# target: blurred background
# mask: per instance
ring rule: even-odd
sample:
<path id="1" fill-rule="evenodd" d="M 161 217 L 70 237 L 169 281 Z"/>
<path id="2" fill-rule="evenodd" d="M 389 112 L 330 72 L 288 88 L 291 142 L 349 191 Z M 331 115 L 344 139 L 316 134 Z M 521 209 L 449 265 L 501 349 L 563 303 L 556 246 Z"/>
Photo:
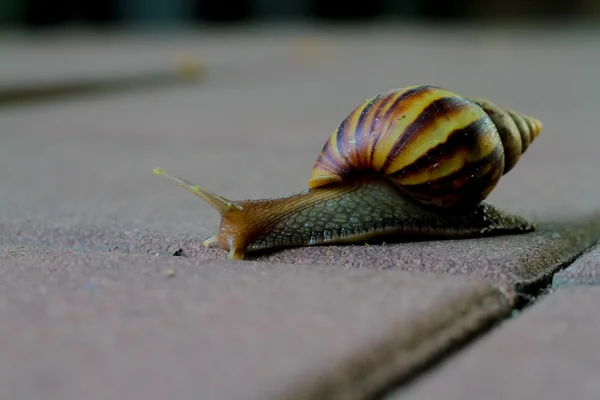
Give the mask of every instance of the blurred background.
<path id="1" fill-rule="evenodd" d="M 342 0 L 124 0 L 0 0 L 0 21 L 3 27 L 38 28 L 57 27 L 75 24 L 82 24 L 100 27 L 125 25 L 144 26 L 187 26 L 201 24 L 224 24 L 255 23 L 259 21 L 287 20 L 336 22 L 359 21 L 390 17 L 398 17 L 416 20 L 430 20 L 441 21 L 497 19 L 505 23 L 512 21 L 522 21 L 551 20 L 556 23 L 568 22 L 574 20 L 597 20 L 600 16 L 600 0 L 486 0 L 371 0 L 353 4 Z"/>

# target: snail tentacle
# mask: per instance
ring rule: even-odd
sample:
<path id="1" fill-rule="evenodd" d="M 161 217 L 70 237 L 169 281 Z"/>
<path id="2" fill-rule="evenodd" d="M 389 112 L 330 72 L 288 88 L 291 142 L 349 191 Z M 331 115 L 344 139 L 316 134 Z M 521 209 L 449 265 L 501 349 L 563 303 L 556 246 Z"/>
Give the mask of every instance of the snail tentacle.
<path id="1" fill-rule="evenodd" d="M 222 220 L 220 231 L 203 242 L 206 247 L 217 241 L 222 248 L 230 249 L 227 258 L 239 260 L 243 258 L 243 250 L 245 246 L 245 242 L 242 235 L 240 234 L 245 227 L 243 221 L 245 215 L 243 207 L 237 203 L 217 194 L 207 191 L 188 181 L 165 172 L 160 168 L 154 168 L 155 174 L 164 176 L 177 183 L 182 187 L 200 198 L 210 205 L 220 213 Z M 231 228 L 229 233 L 228 230 L 223 221 L 227 221 Z"/>
<path id="2" fill-rule="evenodd" d="M 199 197 L 209 204 L 214 208 L 221 213 L 224 213 L 236 211 L 241 211 L 241 207 L 233 202 L 219 195 L 204 190 L 197 185 L 195 185 L 181 178 L 177 177 L 165 172 L 160 168 L 154 168 L 154 174 L 164 176 L 178 183 L 182 187 Z"/>

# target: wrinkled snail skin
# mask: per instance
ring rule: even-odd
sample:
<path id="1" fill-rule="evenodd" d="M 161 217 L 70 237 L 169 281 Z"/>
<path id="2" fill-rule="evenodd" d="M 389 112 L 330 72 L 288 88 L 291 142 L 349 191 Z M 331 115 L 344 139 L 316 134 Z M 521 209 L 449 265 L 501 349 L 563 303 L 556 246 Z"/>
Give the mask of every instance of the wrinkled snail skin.
<path id="1" fill-rule="evenodd" d="M 441 88 L 430 86 L 412 86 L 387 91 L 367 100 L 344 119 L 326 142 L 314 165 L 307 189 L 301 192 L 272 199 L 232 201 L 157 169 L 155 173 L 166 176 L 207 202 L 221 214 L 221 223 L 217 233 L 203 244 L 218 243 L 231 259 L 240 260 L 249 252 L 263 249 L 341 243 L 356 243 L 371 239 L 389 236 L 403 240 L 435 238 L 464 238 L 533 231 L 534 226 L 521 217 L 509 214 L 483 202 L 504 174 L 511 170 L 542 129 L 542 124 L 534 118 L 499 107 L 484 99 L 463 97 Z"/>

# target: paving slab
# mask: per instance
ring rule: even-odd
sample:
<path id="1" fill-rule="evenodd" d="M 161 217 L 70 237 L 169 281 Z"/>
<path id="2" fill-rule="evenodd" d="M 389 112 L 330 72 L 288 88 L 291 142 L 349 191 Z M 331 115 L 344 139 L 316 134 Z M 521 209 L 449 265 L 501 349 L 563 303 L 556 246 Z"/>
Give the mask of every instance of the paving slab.
<path id="1" fill-rule="evenodd" d="M 241 264 L 222 260 L 201 262 L 180 257 L 53 250 L 25 247 L 10 247 L 0 250 L 0 343 L 5 361 L 0 363 L 0 397 L 4 399 L 162 399 L 169 397 L 180 399 L 364 399 L 419 369 L 510 313 L 515 295 L 474 279 L 402 272 L 249 262 Z"/>
<path id="2" fill-rule="evenodd" d="M 420 377 L 409 386 L 386 396 L 385 400 L 445 398 L 451 399 L 558 399 L 573 398 L 585 400 L 597 399 L 600 391 L 600 358 L 597 350 L 600 346 L 600 312 L 598 306 L 600 299 L 600 287 L 595 286 L 562 287 L 525 310 L 519 316 L 504 323 L 498 329 L 473 343 L 464 351 Z"/>
<path id="3" fill-rule="evenodd" d="M 555 288 L 558 287 L 574 285 L 598 285 L 600 282 L 600 244 L 597 244 L 588 250 L 581 256 L 566 268 L 553 276 L 552 286 Z"/>

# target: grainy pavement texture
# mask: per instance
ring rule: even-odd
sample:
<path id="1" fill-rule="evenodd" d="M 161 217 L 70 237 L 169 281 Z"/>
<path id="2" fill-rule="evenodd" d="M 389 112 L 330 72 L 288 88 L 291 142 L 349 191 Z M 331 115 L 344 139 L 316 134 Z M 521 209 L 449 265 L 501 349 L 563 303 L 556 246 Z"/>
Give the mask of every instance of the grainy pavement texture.
<path id="1" fill-rule="evenodd" d="M 600 36 L 597 32 L 538 29 L 430 29 L 398 25 L 385 27 L 271 29 L 218 32 L 99 34 L 79 31 L 41 36 L 4 35 L 0 44 L 0 251 L 0 399 L 224 399 L 417 399 L 598 398 L 600 369 L 600 266 L 600 204 L 598 111 Z M 533 233 L 473 239 L 297 248 L 256 254 L 241 262 L 227 261 L 223 249 L 201 245 L 219 227 L 217 212 L 173 183 L 152 173 L 157 166 L 232 199 L 272 197 L 304 189 L 317 154 L 338 123 L 363 100 L 387 88 L 430 83 L 470 96 L 482 97 L 541 119 L 545 128 L 512 171 L 505 175 L 487 201 L 538 224 Z M 69 94 L 54 89 L 55 96 L 29 101 L 22 93 L 77 81 L 124 77 L 153 76 L 140 86 Z M 191 56 L 202 60 L 203 69 L 197 81 L 166 79 L 179 59 Z"/>

